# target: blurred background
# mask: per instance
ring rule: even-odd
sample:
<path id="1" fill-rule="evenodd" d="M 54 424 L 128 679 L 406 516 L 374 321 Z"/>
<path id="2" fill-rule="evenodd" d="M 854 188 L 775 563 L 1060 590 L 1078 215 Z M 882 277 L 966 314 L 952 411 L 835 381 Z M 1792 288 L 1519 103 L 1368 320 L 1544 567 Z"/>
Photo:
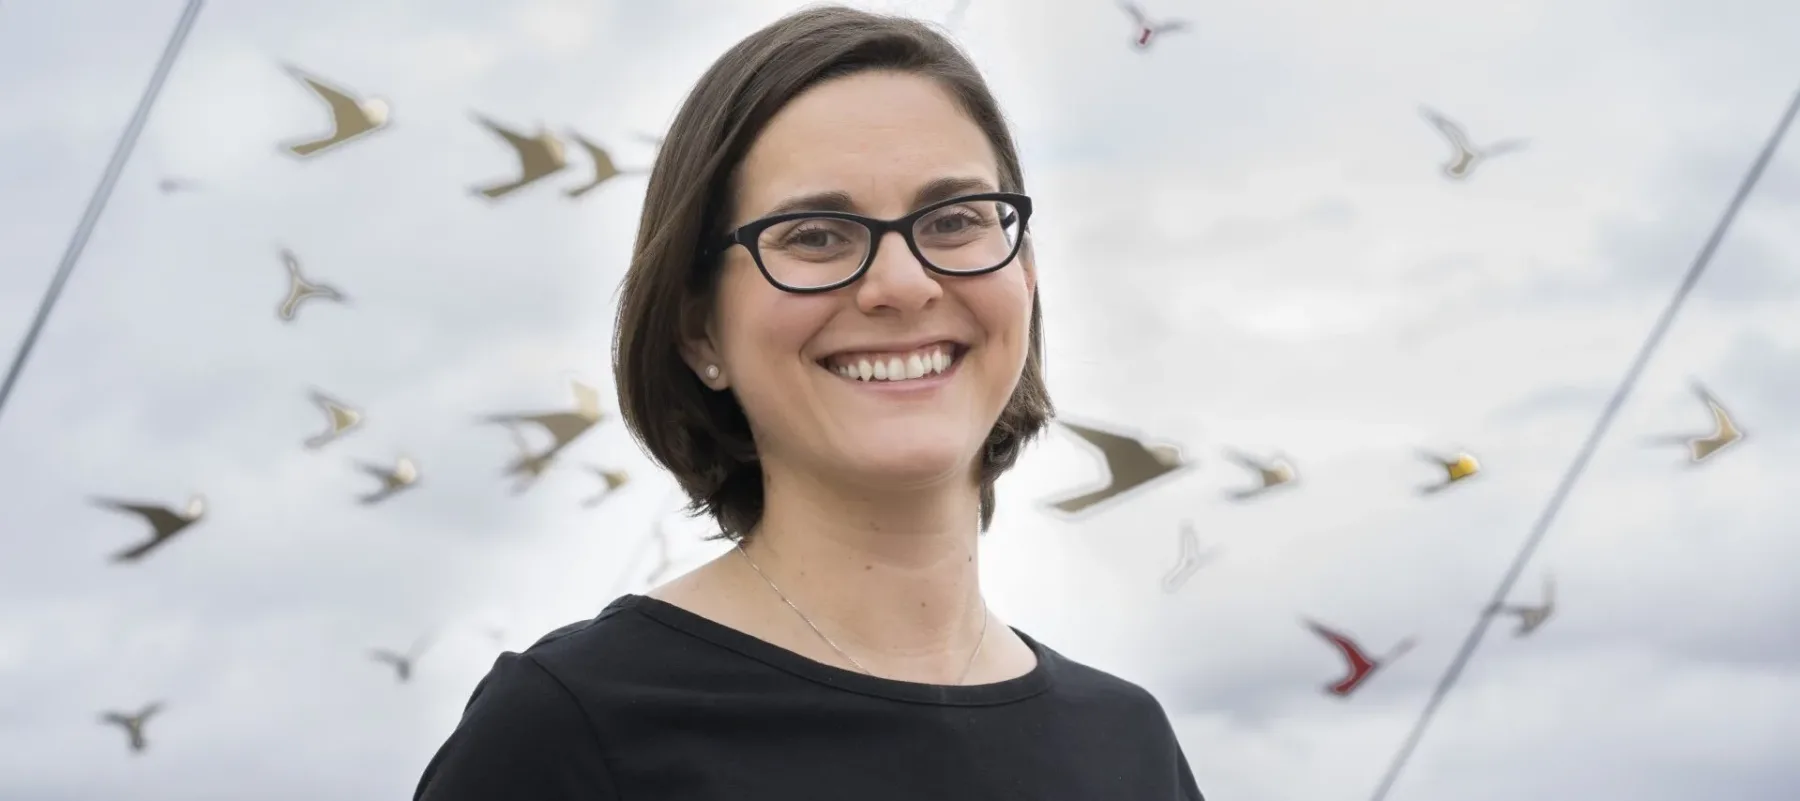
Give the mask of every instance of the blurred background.
<path id="1" fill-rule="evenodd" d="M 1197 466 L 1073 522 L 1046 513 L 1042 501 L 1100 481 L 1103 467 L 1065 430 L 1052 430 L 999 486 L 1001 508 L 981 563 L 991 603 L 1007 621 L 1062 652 L 1148 687 L 1167 709 L 1209 800 L 1366 798 L 1800 81 L 1800 5 L 1780 0 L 1519 0 L 1503 3 L 1146 0 L 1146 13 L 1190 22 L 1138 49 L 1136 25 L 1110 0 L 924 0 L 856 5 L 945 22 L 980 63 L 1016 126 L 1033 197 L 1052 393 L 1061 412 L 1181 445 Z M 0 798 L 43 801 L 406 798 L 498 651 L 518 648 L 656 579 L 659 520 L 677 571 L 717 553 L 613 416 L 581 438 L 523 494 L 501 474 L 519 446 L 482 415 L 568 407 L 571 377 L 594 384 L 610 417 L 612 306 L 634 235 L 644 178 L 627 173 L 574 201 L 563 194 L 592 174 L 569 131 L 606 146 L 621 169 L 644 167 L 692 81 L 732 42 L 800 5 L 777 0 L 215 1 L 203 10 L 109 205 L 0 420 Z M 1545 575 L 1557 581 L 1557 614 L 1528 638 L 1498 620 L 1390 799 L 1800 799 L 1800 536 L 1800 313 L 1800 142 L 1776 157 L 1521 581 L 1515 600 L 1535 603 Z M 0 345 L 22 336 L 184 4 L 178 0 L 11 0 L 0 5 Z M 390 127 L 306 161 L 278 147 L 329 129 L 325 108 L 282 64 L 390 103 Z M 517 155 L 472 113 L 533 134 L 541 124 L 571 146 L 569 169 L 493 203 L 468 190 L 518 173 Z M 94 495 L 176 505 L 205 495 L 207 518 L 138 564 L 108 562 L 148 527 L 89 502 Z M 1346 700 L 1323 693 L 1344 663 L 1300 618 L 1343 629 L 1376 653 L 1409 636 L 1420 644 Z M 1645 438 L 1709 429 L 1694 380 L 1721 399 L 1750 435 L 1702 465 Z M 1451 148 L 1419 112 L 1423 103 L 1461 122 L 1477 142 L 1530 138 L 1455 182 L 1439 171 Z M 1224 449 L 1290 456 L 1301 475 L 1295 486 L 1241 503 L 1226 495 L 1255 481 Z M 284 324 L 282 248 L 350 302 L 311 302 Z M 1162 590 L 1185 520 L 1217 555 L 1174 594 Z M 1484 472 L 1440 494 L 1415 491 L 1442 474 L 1416 448 L 1475 453 Z M 361 410 L 364 425 L 320 449 L 300 445 L 324 426 L 314 388 Z M 419 484 L 375 506 L 355 502 L 381 483 L 354 463 L 416 462 Z M 99 716 L 157 703 L 141 753 Z M 429 640 L 406 683 L 369 651 L 405 648 Z M 591 506 L 603 485 L 584 465 L 629 472 L 632 480 Z"/>

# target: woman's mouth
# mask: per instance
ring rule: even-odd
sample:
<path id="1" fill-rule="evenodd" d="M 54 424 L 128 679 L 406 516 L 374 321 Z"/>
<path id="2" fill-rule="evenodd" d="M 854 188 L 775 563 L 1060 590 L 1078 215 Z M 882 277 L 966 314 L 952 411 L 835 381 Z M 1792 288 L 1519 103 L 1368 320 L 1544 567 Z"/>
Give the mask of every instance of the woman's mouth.
<path id="1" fill-rule="evenodd" d="M 967 347 L 953 342 L 941 342 L 905 352 L 848 352 L 836 354 L 819 361 L 820 366 L 846 379 L 861 382 L 902 382 L 933 377 L 952 371 L 967 351 Z"/>

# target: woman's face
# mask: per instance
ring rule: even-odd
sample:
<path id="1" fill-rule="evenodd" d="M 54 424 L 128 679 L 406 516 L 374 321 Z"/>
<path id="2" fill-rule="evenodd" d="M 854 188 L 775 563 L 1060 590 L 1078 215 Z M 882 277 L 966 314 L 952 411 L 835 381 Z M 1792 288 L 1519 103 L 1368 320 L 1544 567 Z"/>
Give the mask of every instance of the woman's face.
<path id="1" fill-rule="evenodd" d="M 708 385 L 734 391 L 750 422 L 764 466 L 802 471 L 821 480 L 848 480 L 874 488 L 915 488 L 941 482 L 974 482 L 973 461 L 1022 375 L 1036 279 L 1028 248 L 1001 270 L 977 276 L 945 276 L 926 270 L 896 232 L 879 241 L 875 260 L 863 277 L 849 286 L 818 294 L 790 294 L 767 282 L 745 247 L 728 250 L 706 341 L 691 343 L 689 358 L 704 380 L 705 365 L 718 364 L 721 374 Z M 749 150 L 736 177 L 730 224 L 732 228 L 779 211 L 823 209 L 818 199 L 790 208 L 797 199 L 838 192 L 841 209 L 880 219 L 895 219 L 938 199 L 1000 189 L 996 155 L 986 136 L 939 84 L 928 78 L 894 72 L 867 72 L 823 82 L 794 99 L 774 117 Z M 805 248 L 825 244 L 828 232 L 799 240 Z M 865 361 L 875 375 L 863 378 Z"/>

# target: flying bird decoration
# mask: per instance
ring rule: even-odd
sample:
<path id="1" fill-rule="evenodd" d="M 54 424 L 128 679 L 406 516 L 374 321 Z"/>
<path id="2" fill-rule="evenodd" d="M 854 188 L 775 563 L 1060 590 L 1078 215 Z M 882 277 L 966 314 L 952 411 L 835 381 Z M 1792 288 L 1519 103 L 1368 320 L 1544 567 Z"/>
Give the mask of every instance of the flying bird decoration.
<path id="1" fill-rule="evenodd" d="M 537 135 L 528 137 L 481 115 L 475 115 L 476 121 L 505 140 L 515 150 L 519 163 L 519 175 L 512 180 L 473 189 L 474 192 L 490 200 L 498 200 L 562 170 L 567 166 L 565 145 L 546 129 L 540 128 Z"/>
<path id="2" fill-rule="evenodd" d="M 1484 147 L 1475 145 L 1462 126 L 1441 113 L 1429 107 L 1421 107 L 1421 115 L 1439 131 L 1452 147 L 1452 156 L 1441 165 L 1441 171 L 1448 179 L 1461 181 L 1470 178 L 1479 164 L 1493 157 L 1524 149 L 1530 141 L 1522 138 L 1506 139 L 1492 143 Z"/>
<path id="3" fill-rule="evenodd" d="M 147 741 L 144 734 L 144 727 L 147 721 L 164 707 L 161 702 L 152 702 L 135 713 L 124 713 L 116 711 L 110 711 L 101 715 L 100 721 L 105 724 L 118 726 L 124 729 L 128 737 L 128 746 L 134 754 L 143 752 L 147 747 Z"/>
<path id="4" fill-rule="evenodd" d="M 584 506 L 592 508 L 609 497 L 616 491 L 627 484 L 630 479 L 629 474 L 623 470 L 608 469 L 593 465 L 588 465 L 589 470 L 599 478 L 605 487 L 601 492 L 584 502 Z"/>
<path id="5" fill-rule="evenodd" d="M 367 474 L 378 479 L 382 482 L 379 489 L 359 497 L 359 502 L 364 505 L 371 505 L 382 502 L 403 491 L 417 486 L 420 474 L 415 462 L 410 457 L 400 456 L 392 467 L 384 467 L 364 462 L 357 463 L 358 467 Z"/>
<path id="6" fill-rule="evenodd" d="M 1326 692 L 1339 697 L 1348 697 L 1381 668 L 1389 664 L 1413 648 L 1415 641 L 1410 638 L 1404 639 L 1385 655 L 1378 658 L 1371 657 L 1355 642 L 1347 636 L 1316 622 L 1307 620 L 1305 626 L 1336 648 L 1347 663 L 1347 672 L 1343 678 L 1325 686 Z"/>
<path id="7" fill-rule="evenodd" d="M 151 538 L 111 556 L 113 562 L 136 562 L 201 520 L 206 513 L 206 501 L 202 496 L 194 495 L 182 511 L 176 512 L 168 507 L 96 497 L 93 502 L 102 507 L 137 515 L 147 522 L 152 529 Z"/>
<path id="8" fill-rule="evenodd" d="M 315 299 L 344 303 L 348 301 L 347 297 L 334 286 L 308 281 L 304 275 L 297 255 L 289 249 L 281 249 L 280 256 L 287 274 L 289 284 L 287 294 L 277 310 L 278 318 L 283 321 L 291 323 L 295 320 L 299 309 L 305 302 Z"/>
<path id="9" fill-rule="evenodd" d="M 1178 534 L 1179 549 L 1177 561 L 1164 576 L 1161 583 L 1162 589 L 1165 593 L 1176 593 L 1200 568 L 1213 559 L 1217 552 L 1217 548 L 1202 550 L 1197 533 L 1191 521 L 1182 521 Z"/>
<path id="10" fill-rule="evenodd" d="M 1057 421 L 1099 453 L 1104 461 L 1109 478 L 1105 486 L 1048 503 L 1049 507 L 1065 515 L 1078 515 L 1096 506 L 1124 495 L 1191 466 L 1182 456 L 1178 448 L 1170 444 L 1147 443 L 1142 439 L 1067 421 Z"/>
<path id="11" fill-rule="evenodd" d="M 1297 473 L 1291 462 L 1285 456 L 1276 456 L 1267 460 L 1262 460 L 1237 451 L 1227 451 L 1227 458 L 1235 463 L 1256 474 L 1257 482 L 1256 486 L 1228 491 L 1228 496 L 1235 500 L 1247 500 L 1274 489 L 1291 485 L 1297 480 Z"/>
<path id="12" fill-rule="evenodd" d="M 1713 430 L 1705 434 L 1662 436 L 1651 438 L 1651 443 L 1661 445 L 1678 444 L 1688 448 L 1690 464 L 1698 465 L 1708 460 L 1721 451 L 1741 441 L 1745 435 L 1737 425 L 1734 418 L 1715 397 L 1700 382 L 1694 382 L 1691 389 L 1709 411 L 1713 421 Z"/>
<path id="13" fill-rule="evenodd" d="M 1516 637 L 1523 637 L 1530 634 L 1545 623 L 1555 611 L 1555 589 L 1553 577 L 1546 575 L 1544 580 L 1542 602 L 1536 605 L 1526 605 L 1498 603 L 1489 607 L 1488 614 L 1508 614 L 1519 617 L 1519 624 L 1514 633 Z"/>
<path id="14" fill-rule="evenodd" d="M 571 380 L 570 384 L 576 402 L 574 410 L 553 412 L 496 414 L 486 417 L 483 421 L 513 426 L 526 423 L 534 424 L 544 429 L 552 438 L 551 446 L 542 454 L 547 457 L 556 454 L 604 419 L 598 390 L 582 381 Z"/>
<path id="15" fill-rule="evenodd" d="M 285 65 L 286 71 L 302 83 L 327 105 L 332 118 L 333 128 L 331 134 L 309 140 L 283 145 L 286 151 L 300 158 L 308 158 L 386 127 L 390 120 L 390 107 L 380 98 L 359 98 L 355 93 L 328 83 L 310 75 L 294 66 Z"/>
<path id="16" fill-rule="evenodd" d="M 1190 24 L 1183 19 L 1152 20 L 1137 3 L 1129 2 L 1121 2 L 1119 7 L 1130 16 L 1135 27 L 1134 46 L 1141 50 L 1147 50 L 1151 45 L 1155 36 L 1160 34 L 1187 30 Z"/>
<path id="17" fill-rule="evenodd" d="M 622 170 L 615 165 L 608 150 L 577 133 L 571 132 L 570 137 L 589 155 L 594 171 L 592 179 L 587 183 L 565 191 L 569 198 L 578 198 L 598 188 L 607 182 L 618 176 L 644 173 L 648 171 L 637 168 Z"/>
<path id="18" fill-rule="evenodd" d="M 304 444 L 307 449 L 318 449 L 340 438 L 361 425 L 363 416 L 361 412 L 314 389 L 310 395 L 314 404 L 318 406 L 327 419 L 327 429 L 305 440 Z"/>
<path id="19" fill-rule="evenodd" d="M 403 683 L 408 682 L 412 676 L 419 659 L 430 645 L 432 640 L 431 635 L 426 635 L 415 642 L 408 650 L 403 653 L 381 648 L 371 649 L 368 654 L 372 660 L 389 665 L 395 672 L 397 681 Z"/>
<path id="20" fill-rule="evenodd" d="M 1481 468 L 1478 460 L 1473 455 L 1466 452 L 1460 452 L 1448 457 L 1425 451 L 1420 451 L 1421 457 L 1438 465 L 1444 473 L 1444 477 L 1441 481 L 1420 487 L 1418 491 L 1422 494 L 1435 494 L 1454 485 L 1479 475 Z"/>

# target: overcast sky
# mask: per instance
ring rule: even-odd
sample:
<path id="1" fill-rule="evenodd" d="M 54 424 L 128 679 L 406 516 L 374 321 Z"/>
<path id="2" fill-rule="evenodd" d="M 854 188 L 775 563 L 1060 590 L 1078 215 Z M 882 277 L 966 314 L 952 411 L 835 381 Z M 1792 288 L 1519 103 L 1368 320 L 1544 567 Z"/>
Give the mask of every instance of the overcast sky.
<path id="1" fill-rule="evenodd" d="M 1522 0 L 1500 3 L 1161 0 L 1149 9 L 1194 23 L 1138 53 L 1127 18 L 1107 0 L 971 0 L 959 30 L 1016 123 L 1033 196 L 1053 395 L 1063 413 L 1180 443 L 1198 467 L 1075 523 L 1045 515 L 1041 502 L 1099 477 L 1092 455 L 1056 430 L 1006 480 L 982 564 L 995 610 L 1053 648 L 1147 686 L 1164 702 L 1209 799 L 1364 799 L 1800 81 L 1800 5 L 1779 0 Z M 649 524 L 673 510 L 669 491 L 614 420 L 593 431 L 530 493 L 513 497 L 498 473 L 515 446 L 478 415 L 566 406 L 571 375 L 612 391 L 607 361 L 613 294 L 629 254 L 643 182 L 628 176 L 572 203 L 585 164 L 494 205 L 467 191 L 513 171 L 512 153 L 469 115 L 587 134 L 636 167 L 711 58 L 795 4 L 782 2 L 334 0 L 209 3 L 0 426 L 0 797 L 48 801 L 405 798 L 495 655 L 646 586 Z M 1560 611 L 1530 639 L 1498 622 L 1394 794 L 1395 801 L 1610 798 L 1787 801 L 1800 795 L 1800 591 L 1793 491 L 1800 478 L 1800 141 L 1776 159 L 1519 585 L 1524 602 L 1554 573 Z M 12 352 L 183 5 L 178 0 L 15 0 L 0 5 L 0 344 Z M 392 128 L 305 163 L 276 150 L 326 124 L 318 104 L 279 67 L 284 61 L 393 104 Z M 107 563 L 143 526 L 88 504 L 94 494 L 177 504 L 197 492 L 212 504 L 206 522 L 136 567 Z M 1379 653 L 1406 636 L 1420 645 L 1346 701 L 1321 692 L 1343 667 L 1300 617 L 1340 627 Z M 1738 415 L 1750 438 L 1696 470 L 1645 437 L 1705 429 L 1695 378 Z M 1532 139 L 1455 184 L 1436 171 L 1449 148 L 1418 115 L 1424 102 L 1466 123 L 1477 140 Z M 1242 505 L 1223 496 L 1251 478 L 1219 457 L 1226 446 L 1293 456 L 1301 485 Z M 352 298 L 279 323 L 283 246 Z M 421 486 L 373 509 L 352 501 L 373 482 L 350 464 L 407 454 L 421 465 Z M 366 427 L 316 453 L 300 446 L 321 425 L 306 393 L 315 386 L 366 411 Z M 1221 555 L 1173 596 L 1159 591 L 1184 519 Z M 1485 474 L 1434 498 L 1412 491 L 1435 476 L 1418 447 L 1474 451 Z M 99 713 L 166 701 L 137 758 Z M 430 633 L 435 642 L 408 685 L 365 655 Z M 585 463 L 631 470 L 635 482 L 595 509 Z M 700 523 L 676 521 L 684 564 L 712 554 Z M 941 20 L 955 1 L 872 4 Z M 164 177 L 196 182 L 193 192 L 158 193 Z"/>

